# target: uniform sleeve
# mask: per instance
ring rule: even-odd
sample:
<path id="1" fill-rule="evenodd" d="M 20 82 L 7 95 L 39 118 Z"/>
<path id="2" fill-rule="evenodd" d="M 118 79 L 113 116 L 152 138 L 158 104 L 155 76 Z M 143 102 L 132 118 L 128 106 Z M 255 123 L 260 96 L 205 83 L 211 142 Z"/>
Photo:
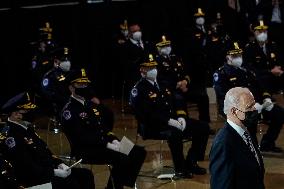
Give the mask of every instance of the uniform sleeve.
<path id="1" fill-rule="evenodd" d="M 211 149 L 209 157 L 210 160 L 209 171 L 210 169 L 211 179 L 210 181 L 211 189 L 230 189 L 234 188 L 233 174 L 233 170 L 234 166 L 233 164 L 232 157 L 231 159 L 232 154 L 229 149 L 229 147 L 225 145 L 223 141 L 219 141 L 215 143 L 214 143 Z"/>
<path id="2" fill-rule="evenodd" d="M 226 84 L 225 77 L 219 72 L 215 72 L 213 75 L 213 87 L 215 91 L 216 95 L 218 108 L 218 112 L 223 115 L 224 115 L 223 110 L 224 106 L 224 102 L 225 96 L 229 88 Z"/>
<path id="3" fill-rule="evenodd" d="M 45 162 L 46 158 L 42 159 L 40 159 L 32 153 L 29 149 L 22 145 L 17 145 L 16 143 L 16 146 L 12 148 L 8 149 L 8 152 L 10 160 L 12 164 L 15 169 L 15 171 L 20 179 L 18 180 L 25 180 L 25 182 L 32 184 L 39 184 L 43 183 L 50 182 L 54 174 L 53 170 L 53 166 L 50 161 L 46 161 Z"/>

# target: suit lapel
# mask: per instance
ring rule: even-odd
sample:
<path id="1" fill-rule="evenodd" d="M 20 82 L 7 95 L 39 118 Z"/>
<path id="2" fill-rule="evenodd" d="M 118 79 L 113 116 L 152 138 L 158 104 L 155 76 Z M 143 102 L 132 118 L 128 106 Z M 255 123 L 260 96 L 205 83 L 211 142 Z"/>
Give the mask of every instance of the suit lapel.
<path id="1" fill-rule="evenodd" d="M 252 153 L 247 145 L 243 139 L 237 132 L 237 131 L 232 128 L 227 122 L 225 125 L 225 127 L 231 134 L 233 138 L 233 141 L 236 142 L 236 146 L 239 146 L 239 150 L 243 153 L 247 154 L 247 157 L 249 157 L 250 161 L 255 162 L 260 169 L 261 170 L 263 170 L 263 163 L 262 158 L 260 154 L 258 149 L 255 144 L 253 144 L 258 156 L 260 161 L 260 165 L 259 165 L 257 160 L 253 153 Z"/>

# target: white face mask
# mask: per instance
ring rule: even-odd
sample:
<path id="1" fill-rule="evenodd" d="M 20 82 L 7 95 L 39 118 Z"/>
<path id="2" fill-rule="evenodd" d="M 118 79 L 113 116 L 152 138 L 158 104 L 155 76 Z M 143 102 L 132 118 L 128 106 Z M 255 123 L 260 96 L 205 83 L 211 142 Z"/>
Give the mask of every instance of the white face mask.
<path id="1" fill-rule="evenodd" d="M 206 20 L 202 17 L 200 17 L 196 19 L 196 24 L 200 25 L 204 25 L 205 21 Z"/>
<path id="2" fill-rule="evenodd" d="M 126 37 L 128 36 L 128 30 L 121 30 L 121 32 L 125 38 Z"/>
<path id="3" fill-rule="evenodd" d="M 257 41 L 261 42 L 265 42 L 267 40 L 267 36 L 268 37 L 266 32 L 263 32 L 259 34 L 256 36 Z"/>
<path id="4" fill-rule="evenodd" d="M 142 37 L 142 32 L 141 31 L 137 31 L 132 34 L 132 38 L 137 41 L 140 41 Z"/>
<path id="5" fill-rule="evenodd" d="M 236 58 L 232 58 L 229 64 L 236 67 L 241 67 L 241 66 L 243 62 L 243 61 L 242 57 L 238 57 Z"/>
<path id="6" fill-rule="evenodd" d="M 154 81 L 155 81 L 157 77 L 157 73 L 158 73 L 156 68 L 149 70 L 146 74 L 146 78 L 151 80 Z"/>
<path id="7" fill-rule="evenodd" d="M 61 61 L 59 65 L 60 68 L 65 72 L 71 71 L 70 70 L 71 66 L 71 62 L 68 60 L 64 61 Z"/>
<path id="8" fill-rule="evenodd" d="M 170 46 L 166 46 L 168 47 L 164 47 L 160 49 L 160 54 L 166 56 L 170 55 L 171 51 L 172 50 Z"/>

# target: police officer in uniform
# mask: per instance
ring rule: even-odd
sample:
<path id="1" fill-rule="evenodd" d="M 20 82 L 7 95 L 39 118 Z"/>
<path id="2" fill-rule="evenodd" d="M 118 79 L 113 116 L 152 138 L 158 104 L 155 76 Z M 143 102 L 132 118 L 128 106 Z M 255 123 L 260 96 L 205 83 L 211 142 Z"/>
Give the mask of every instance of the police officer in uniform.
<path id="1" fill-rule="evenodd" d="M 158 55 L 156 56 L 156 60 L 158 64 L 157 67 L 159 73 L 158 77 L 161 82 L 163 82 L 167 83 L 167 85 L 171 86 L 171 90 L 179 93 L 183 93 L 187 92 L 187 88 L 190 81 L 190 80 L 189 76 L 185 74 L 184 66 L 182 60 L 174 54 L 172 52 L 171 40 L 167 40 L 165 36 L 162 36 L 162 41 L 161 41 L 156 44 L 157 52 L 158 50 Z"/>
<path id="2" fill-rule="evenodd" d="M 257 80 L 262 85 L 266 86 L 270 93 L 276 93 L 283 92 L 284 82 L 283 77 L 284 79 L 283 70 L 283 59 L 278 51 L 278 48 L 276 43 L 272 41 L 268 40 L 267 30 L 268 28 L 261 19 L 254 27 L 255 40 L 247 44 L 244 50 L 244 54 L 245 66 L 251 70 L 256 73 Z"/>
<path id="3" fill-rule="evenodd" d="M 3 153 L 11 163 L 15 171 L 16 177 L 19 183 L 25 187 L 33 186 L 51 182 L 53 189 L 72 188 L 77 189 L 81 188 L 90 189 L 95 189 L 93 173 L 89 170 L 80 168 L 67 169 L 70 168 L 59 159 L 54 156 L 43 141 L 38 136 L 30 122 L 26 121 L 25 119 L 37 106 L 31 102 L 29 94 L 27 92 L 23 92 L 8 100 L 2 107 L 2 111 L 9 115 L 7 125 L 2 129 L 2 133 L 5 133 L 6 137 L 5 142 L 5 148 L 3 149 Z"/>
<path id="4" fill-rule="evenodd" d="M 43 96 L 43 98 L 47 100 L 49 105 L 52 104 L 52 112 L 59 116 L 59 113 L 67 102 L 69 97 L 69 92 L 67 89 L 66 83 L 65 82 L 65 78 L 69 71 L 70 71 L 71 65 L 69 50 L 66 46 L 65 48 L 59 48 L 52 52 L 53 68 L 46 73 L 43 77 L 41 84 L 41 88 Z"/>
<path id="5" fill-rule="evenodd" d="M 242 55 L 243 51 L 239 46 L 237 42 L 233 42 L 228 48 L 225 65 L 221 67 L 214 73 L 214 88 L 216 92 L 219 113 L 223 114 L 223 105 L 225 95 L 229 89 L 236 87 L 244 87 L 249 88 L 255 98 L 256 102 L 255 108 L 257 109 L 259 114 L 262 114 L 264 119 L 269 121 L 269 127 L 266 133 L 262 138 L 260 145 L 260 151 L 282 152 L 282 148 L 276 147 L 275 142 L 278 137 L 284 121 L 283 114 L 284 116 L 284 109 L 276 104 L 272 103 L 271 96 L 268 90 L 264 86 L 259 84 L 255 75 L 252 71 L 248 70 L 242 66 L 243 62 Z M 256 135 L 257 129 L 257 125 L 251 125 L 248 129 L 251 134 L 253 139 L 257 142 Z"/>
<path id="6" fill-rule="evenodd" d="M 166 138 L 171 152 L 176 176 L 183 178 L 191 178 L 193 173 L 202 175 L 206 173 L 206 169 L 198 166 L 197 161 L 203 160 L 207 143 L 209 132 L 209 127 L 206 123 L 191 119 L 188 117 L 185 103 L 175 98 L 171 89 L 164 83 L 157 81 L 157 70 L 156 68 L 157 64 L 151 53 L 148 58 L 141 65 L 140 70 L 142 77 L 136 84 L 131 91 L 131 104 L 134 110 L 137 121 L 138 121 L 140 134 L 145 138 L 154 138 L 152 139 Z M 192 136 L 192 146 L 188 153 L 186 158 L 184 158 L 183 151 L 183 138 L 188 138 Z"/>
<path id="7" fill-rule="evenodd" d="M 50 52 L 51 52 L 56 48 L 56 44 L 53 40 L 52 35 L 53 30 L 51 27 L 49 22 L 46 22 L 44 27 L 40 28 L 40 38 L 38 41 L 33 43 L 36 47 L 31 63 L 31 70 L 33 86 L 35 92 L 39 92 L 41 84 L 42 78 L 46 72 L 52 68 L 53 66 L 52 62 L 50 60 Z"/>
<path id="8" fill-rule="evenodd" d="M 110 164 L 113 166 L 107 187 L 108 189 L 112 188 L 112 177 L 113 179 L 115 189 L 121 189 L 125 186 L 133 187 L 138 174 L 146 156 L 146 151 L 141 147 L 135 145 L 128 156 L 119 152 L 120 144 L 120 140 L 114 135 L 110 126 L 108 126 L 108 121 L 103 109 L 102 104 L 97 104 L 90 100 L 89 99 L 89 85 L 91 81 L 88 78 L 85 69 L 75 70 L 69 74 L 68 79 L 71 96 L 69 101 L 62 110 L 62 123 L 63 129 L 71 145 L 72 151 L 77 158 L 82 158 L 92 163 L 105 164 Z"/>
<path id="9" fill-rule="evenodd" d="M 210 86 L 208 77 L 211 73 L 211 69 L 207 57 L 207 47 L 209 40 L 209 36 L 207 27 L 205 25 L 205 14 L 200 7 L 194 15 L 195 25 L 191 29 L 186 35 L 185 37 L 185 41 L 184 56 L 186 72 L 190 77 L 191 81 L 188 87 L 188 94 L 187 98 L 188 100 L 197 104 L 199 113 L 199 119 L 203 121 L 210 122 L 209 105 L 209 98 L 206 89 L 206 87 Z"/>

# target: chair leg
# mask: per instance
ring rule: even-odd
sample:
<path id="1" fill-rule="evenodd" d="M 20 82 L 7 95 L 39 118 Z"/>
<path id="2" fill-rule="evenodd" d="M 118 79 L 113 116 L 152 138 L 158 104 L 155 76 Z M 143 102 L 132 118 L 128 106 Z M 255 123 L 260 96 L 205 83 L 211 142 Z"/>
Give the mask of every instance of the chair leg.
<path id="1" fill-rule="evenodd" d="M 109 168 L 110 174 L 109 178 L 111 179 L 112 188 L 115 189 L 114 180 L 112 174 L 112 166 L 109 164 L 107 164 L 108 168 Z"/>

